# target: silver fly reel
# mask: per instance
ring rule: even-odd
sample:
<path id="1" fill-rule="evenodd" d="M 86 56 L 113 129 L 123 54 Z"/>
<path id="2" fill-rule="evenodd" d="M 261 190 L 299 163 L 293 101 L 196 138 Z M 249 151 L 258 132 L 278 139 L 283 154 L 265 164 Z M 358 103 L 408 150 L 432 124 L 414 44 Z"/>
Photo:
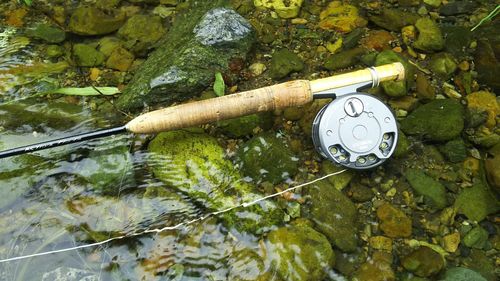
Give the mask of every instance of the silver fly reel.
<path id="1" fill-rule="evenodd" d="M 367 169 L 375 167 L 381 164 L 392 155 L 396 147 L 398 136 L 397 126 L 395 117 L 389 108 L 380 100 L 370 95 L 363 93 L 351 93 L 338 97 L 321 109 L 313 123 L 313 142 L 319 153 L 330 160 L 346 167 L 356 169 Z"/>

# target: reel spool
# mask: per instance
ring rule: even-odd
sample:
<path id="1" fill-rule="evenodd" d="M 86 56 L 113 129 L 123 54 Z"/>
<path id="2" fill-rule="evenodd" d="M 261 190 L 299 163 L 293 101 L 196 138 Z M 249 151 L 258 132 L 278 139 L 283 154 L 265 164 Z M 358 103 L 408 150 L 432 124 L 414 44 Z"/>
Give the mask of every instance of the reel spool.
<path id="1" fill-rule="evenodd" d="M 351 93 L 337 98 L 322 108 L 317 115 L 313 123 L 312 133 L 314 145 L 319 153 L 330 160 L 346 167 L 354 169 L 371 169 L 381 164 L 394 153 L 397 142 L 398 135 L 396 119 L 391 110 L 381 101 L 371 95 L 363 93 Z"/>

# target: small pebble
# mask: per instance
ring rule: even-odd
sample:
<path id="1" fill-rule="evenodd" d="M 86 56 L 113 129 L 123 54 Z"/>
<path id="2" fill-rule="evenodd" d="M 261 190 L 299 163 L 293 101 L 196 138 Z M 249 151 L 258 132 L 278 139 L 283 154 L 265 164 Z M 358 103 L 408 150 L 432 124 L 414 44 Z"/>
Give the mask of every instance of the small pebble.
<path id="1" fill-rule="evenodd" d="M 464 71 L 468 71 L 470 69 L 470 65 L 468 61 L 462 61 L 458 66 L 460 70 Z"/>
<path id="2" fill-rule="evenodd" d="M 267 68 L 264 63 L 256 62 L 258 63 L 253 63 L 253 64 L 249 66 L 249 69 L 252 74 L 252 75 L 257 76 L 261 75 Z"/>
<path id="3" fill-rule="evenodd" d="M 302 18 L 295 18 L 291 20 L 291 23 L 294 24 L 306 24 L 308 21 L 306 19 Z"/>

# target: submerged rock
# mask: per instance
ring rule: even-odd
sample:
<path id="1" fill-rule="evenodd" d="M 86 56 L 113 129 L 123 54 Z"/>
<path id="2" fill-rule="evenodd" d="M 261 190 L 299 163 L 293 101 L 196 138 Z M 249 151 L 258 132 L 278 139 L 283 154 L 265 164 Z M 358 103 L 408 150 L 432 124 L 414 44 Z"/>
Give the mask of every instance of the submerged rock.
<path id="1" fill-rule="evenodd" d="M 238 162 L 241 162 L 241 169 L 244 174 L 252 178 L 254 182 L 267 181 L 276 184 L 292 177 L 298 172 L 298 158 L 291 152 L 285 139 L 278 137 L 272 133 L 265 133 L 254 137 L 243 145 L 239 150 L 237 154 Z"/>
<path id="2" fill-rule="evenodd" d="M 253 135 L 255 129 L 258 128 L 265 129 L 269 129 L 272 125 L 272 116 L 266 113 L 261 114 L 254 114 L 241 117 L 217 122 L 217 126 L 223 130 L 223 131 L 231 136 L 240 137 L 248 135 Z"/>
<path id="3" fill-rule="evenodd" d="M 325 60 L 324 67 L 329 70 L 335 70 L 352 66 L 359 62 L 361 56 L 365 54 L 366 50 L 359 48 L 355 48 L 348 50 L 339 52 L 330 56 Z"/>
<path id="4" fill-rule="evenodd" d="M 446 271 L 444 275 L 444 278 L 439 281 L 488 281 L 478 273 L 472 270 L 465 268 L 461 267 L 457 267 L 455 268 L 451 268 Z"/>
<path id="5" fill-rule="evenodd" d="M 375 65 L 378 66 L 386 64 L 395 62 L 399 62 L 403 64 L 405 68 L 405 80 L 401 81 L 390 81 L 382 82 L 381 85 L 387 95 L 394 97 L 405 96 L 408 90 L 411 86 L 413 79 L 413 75 L 414 71 L 412 66 L 403 57 L 391 50 L 387 50 L 378 54 L 375 61 Z"/>
<path id="6" fill-rule="evenodd" d="M 64 41 L 66 37 L 66 33 L 62 30 L 56 27 L 46 24 L 40 24 L 35 27 L 26 31 L 26 34 L 31 37 L 43 40 L 49 43 L 60 43 Z"/>
<path id="7" fill-rule="evenodd" d="M 500 89 L 500 79 L 497 78 L 500 77 L 500 62 L 498 57 L 493 48 L 493 45 L 487 40 L 478 40 L 478 44 L 474 59 L 475 64 L 478 74 L 478 78 L 479 82 L 483 83 L 491 87 L 496 90 Z"/>
<path id="8" fill-rule="evenodd" d="M 487 215 L 497 212 L 500 208 L 499 202 L 495 198 L 489 189 L 488 186 L 480 182 L 471 187 L 465 188 L 460 192 L 455 202 L 454 206 L 457 210 L 458 213 L 463 214 L 472 220 L 479 222 L 483 220 Z"/>
<path id="9" fill-rule="evenodd" d="M 392 238 L 405 237 L 409 237 L 412 232 L 412 224 L 410 219 L 400 210 L 388 203 L 385 203 L 378 208 L 376 213 L 380 221 L 380 228 L 387 236 Z"/>
<path id="10" fill-rule="evenodd" d="M 463 140 L 464 139 L 459 138 L 447 142 L 446 144 L 440 147 L 439 148 L 440 152 L 451 162 L 456 163 L 464 161 L 467 157 L 467 148 Z"/>
<path id="11" fill-rule="evenodd" d="M 92 272 L 81 269 L 68 267 L 60 267 L 56 269 L 48 272 L 47 272 L 42 275 L 42 281 L 83 281 L 81 280 L 88 281 L 97 281 L 101 278 L 98 275 Z"/>
<path id="12" fill-rule="evenodd" d="M 117 35 L 124 40 L 124 46 L 139 56 L 144 56 L 154 45 L 157 41 L 161 39 L 165 32 L 164 28 L 161 21 L 161 18 L 157 16 L 143 15 L 135 15 L 130 18 L 127 21 L 118 31 Z"/>
<path id="13" fill-rule="evenodd" d="M 366 26 L 367 21 L 359 15 L 358 10 L 354 5 L 345 4 L 340 1 L 331 1 L 327 8 L 320 13 L 320 18 L 319 27 L 323 29 L 329 30 L 333 30 L 345 33 L 348 33 L 357 28 Z"/>
<path id="14" fill-rule="evenodd" d="M 405 172 L 405 176 L 408 181 L 412 187 L 418 195 L 422 195 L 430 204 L 432 206 L 439 209 L 445 208 L 448 204 L 446 198 L 446 190 L 444 186 L 439 182 L 425 174 L 423 171 L 416 169 L 410 169 Z"/>
<path id="15" fill-rule="evenodd" d="M 399 32 L 404 26 L 413 25 L 420 18 L 417 14 L 403 11 L 398 9 L 389 9 L 385 8 L 387 9 L 383 9 L 380 15 L 373 15 L 368 18 L 377 25 L 388 30 L 393 31 Z"/>
<path id="16" fill-rule="evenodd" d="M 488 240 L 489 233 L 483 228 L 479 226 L 476 226 L 476 227 L 469 231 L 463 238 L 463 244 L 468 247 L 479 249 L 482 249 Z"/>
<path id="17" fill-rule="evenodd" d="M 73 54 L 75 61 L 78 66 L 86 67 L 90 67 L 102 65 L 104 63 L 105 57 L 104 55 L 93 47 L 89 45 L 83 44 L 75 44 L 73 47 Z"/>
<path id="18" fill-rule="evenodd" d="M 417 39 L 413 44 L 413 47 L 423 51 L 430 52 L 438 51 L 443 49 L 445 45 L 444 38 L 441 31 L 439 27 L 432 19 L 426 18 L 421 18 L 416 21 L 415 25 L 419 32 Z"/>
<path id="19" fill-rule="evenodd" d="M 134 77 L 123 91 L 116 104 L 122 110 L 138 109 L 146 104 L 164 105 L 179 100 L 183 100 L 196 95 L 211 83 L 216 72 L 227 72 L 230 59 L 245 57 L 254 41 L 254 33 L 250 24 L 233 10 L 219 7 L 227 2 L 222 0 L 216 1 L 202 0 L 204 1 L 190 1 L 190 8 L 183 14 L 179 15 L 159 46 L 138 69 Z"/>
<path id="20" fill-rule="evenodd" d="M 489 128 L 493 128 L 497 124 L 496 119 L 500 112 L 500 106 L 496 96 L 492 93 L 485 91 L 478 91 L 466 96 L 467 104 L 467 108 L 472 112 L 485 112 L 487 116 L 485 126 Z"/>
<path id="21" fill-rule="evenodd" d="M 300 71 L 305 67 L 302 61 L 297 55 L 286 49 L 282 49 L 274 53 L 271 61 L 271 65 L 269 71 L 270 76 L 274 79 L 280 79 L 285 77 L 292 72 L 296 72 Z"/>
<path id="22" fill-rule="evenodd" d="M 232 253 L 229 259 L 229 269 L 228 280 L 241 281 L 265 281 L 269 280 L 280 281 L 277 277 L 273 276 L 275 273 L 268 269 L 264 263 L 263 259 L 254 251 L 248 248 Z"/>
<path id="23" fill-rule="evenodd" d="M 306 196 L 310 198 L 309 202 L 309 206 L 304 206 L 304 211 L 315 224 L 317 229 L 326 236 L 333 245 L 345 252 L 351 252 L 357 249 L 358 239 L 356 233 L 356 227 L 357 209 L 350 199 L 326 181 L 321 181 L 309 187 L 306 192 Z"/>
<path id="24" fill-rule="evenodd" d="M 402 259 L 402 263 L 403 267 L 419 276 L 424 277 L 428 277 L 437 273 L 444 267 L 444 261 L 440 254 L 428 247 L 420 247 Z"/>
<path id="25" fill-rule="evenodd" d="M 117 30 L 122 26 L 125 21 L 125 15 L 121 13 L 117 15 L 109 15 L 98 9 L 94 7 L 78 7 L 72 14 L 70 18 L 68 27 L 71 32 L 81 35 L 100 35 L 107 34 L 113 32 Z"/>
<path id="26" fill-rule="evenodd" d="M 304 0 L 291 0 L 286 1 L 282 0 L 254 0 L 253 2 L 256 8 L 272 8 L 277 13 L 279 17 L 287 19 L 289 18 L 293 18 L 297 17 L 299 13 Z"/>
<path id="27" fill-rule="evenodd" d="M 197 202 L 212 210 L 221 210 L 254 200 L 259 196 L 254 187 L 242 181 L 241 177 L 230 161 L 225 158 L 224 149 L 218 144 L 217 140 L 203 133 L 198 133 L 183 131 L 174 131 L 159 134 L 150 142 L 148 149 L 152 154 L 148 162 L 155 176 L 167 185 L 184 193 Z M 278 223 L 283 219 L 283 212 L 272 201 L 266 200 L 256 204 L 252 205 L 247 208 L 235 211 L 222 215 L 225 222 L 230 226 L 234 226 L 241 231 L 247 231 L 257 233 Z"/>
<path id="28" fill-rule="evenodd" d="M 457 63 L 454 57 L 448 53 L 439 53 L 434 55 L 433 55 L 429 64 L 430 69 L 438 76 L 446 80 L 450 78 L 457 68 Z"/>
<path id="29" fill-rule="evenodd" d="M 408 135 L 416 135 L 434 141 L 445 141 L 453 139 L 459 136 L 464 127 L 463 110 L 462 106 L 458 101 L 449 99 L 444 99 L 440 100 L 434 100 L 426 104 L 419 107 L 401 122 L 401 128 L 404 133 Z"/>
<path id="30" fill-rule="evenodd" d="M 497 144 L 489 150 L 488 154 L 489 154 L 485 161 L 485 168 L 487 177 L 489 182 L 491 186 L 497 189 L 497 191 L 500 191 L 500 168 L 499 170 L 500 164 L 500 144 Z"/>
<path id="31" fill-rule="evenodd" d="M 298 281 L 309 280 L 313 281 L 322 280 L 326 277 L 328 268 L 332 265 L 334 258 L 334 254 L 328 241 L 322 234 L 307 226 L 301 225 L 278 228 L 268 234 L 266 243 L 267 255 L 272 265 L 284 280 Z"/>

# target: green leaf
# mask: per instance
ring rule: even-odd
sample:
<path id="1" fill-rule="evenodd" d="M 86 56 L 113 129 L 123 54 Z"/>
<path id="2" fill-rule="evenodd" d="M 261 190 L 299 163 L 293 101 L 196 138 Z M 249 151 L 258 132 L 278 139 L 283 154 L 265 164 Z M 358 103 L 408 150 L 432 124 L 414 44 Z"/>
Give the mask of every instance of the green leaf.
<path id="1" fill-rule="evenodd" d="M 62 88 L 52 91 L 45 93 L 46 94 L 61 94 L 65 95 L 82 96 L 93 96 L 106 95 L 106 96 L 120 93 L 120 91 L 115 87 L 88 87 L 80 88 L 72 87 L 68 87 L 66 88 Z"/>
<path id="2" fill-rule="evenodd" d="M 213 89 L 216 95 L 219 96 L 223 96 L 225 93 L 225 84 L 221 73 L 219 72 L 218 71 L 215 75 L 215 81 L 213 87 Z"/>

